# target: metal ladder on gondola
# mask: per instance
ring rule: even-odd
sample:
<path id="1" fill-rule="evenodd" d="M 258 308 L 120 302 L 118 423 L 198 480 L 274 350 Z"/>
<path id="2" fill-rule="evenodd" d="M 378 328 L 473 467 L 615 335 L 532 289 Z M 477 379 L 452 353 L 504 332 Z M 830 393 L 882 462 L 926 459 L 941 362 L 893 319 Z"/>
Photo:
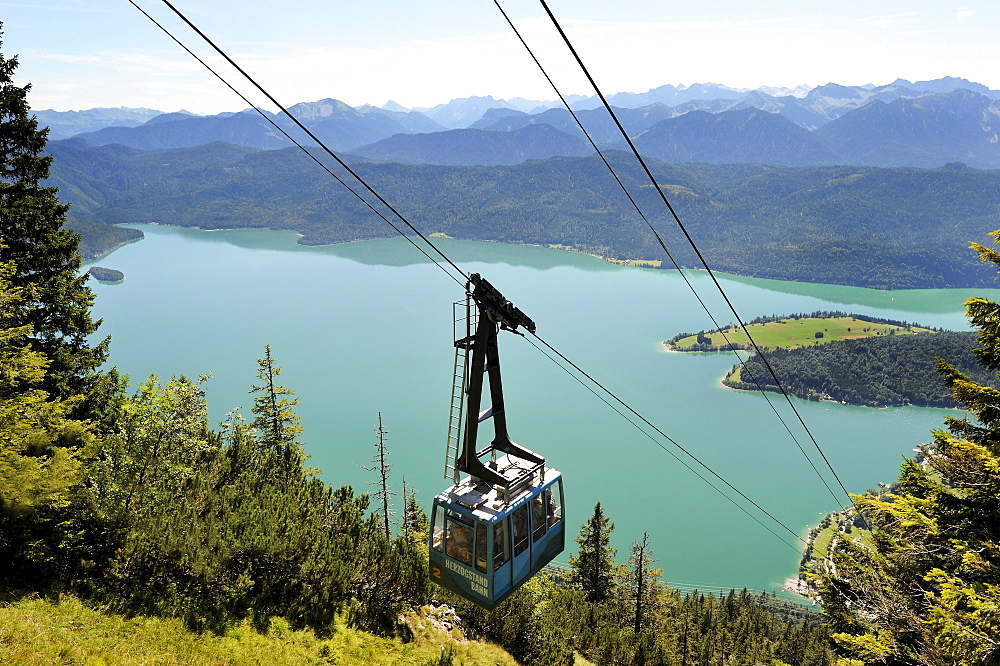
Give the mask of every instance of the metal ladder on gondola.
<path id="1" fill-rule="evenodd" d="M 478 309 L 473 306 L 471 294 L 466 299 L 453 303 L 454 322 L 455 356 L 453 368 L 453 381 L 446 449 L 444 477 L 457 484 L 460 477 L 457 461 L 462 439 L 462 431 L 467 389 L 468 365 L 468 352 L 473 334 L 478 322 Z"/>

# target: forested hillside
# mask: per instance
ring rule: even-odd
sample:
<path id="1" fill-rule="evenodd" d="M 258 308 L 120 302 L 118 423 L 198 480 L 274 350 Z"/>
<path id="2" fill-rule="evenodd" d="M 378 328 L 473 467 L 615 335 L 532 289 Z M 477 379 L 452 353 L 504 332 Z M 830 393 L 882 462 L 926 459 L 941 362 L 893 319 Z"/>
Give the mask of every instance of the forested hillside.
<path id="1" fill-rule="evenodd" d="M 765 357 L 787 392 L 798 397 L 815 400 L 826 399 L 850 404 L 883 407 L 894 405 L 914 405 L 953 408 L 957 405 L 951 391 L 941 380 L 935 358 L 945 359 L 978 384 L 996 385 L 994 374 L 979 365 L 971 350 L 976 346 L 975 332 L 943 332 L 931 334 L 909 335 L 891 335 L 855 340 L 842 340 L 814 346 L 768 351 Z M 735 365 L 723 382 L 729 387 L 746 390 L 758 390 L 758 383 L 764 390 L 779 391 L 773 378 L 758 355 L 754 354 L 742 365 Z"/>
<path id="2" fill-rule="evenodd" d="M 373 159 L 397 162 L 448 165 L 514 165 L 533 159 L 545 159 L 554 155 L 571 156 L 581 156 L 593 153 L 592 147 L 583 139 L 565 133 L 547 125 L 531 125 L 511 132 L 499 132 L 474 129 L 460 129 L 443 132 L 419 134 L 400 134 L 354 150 L 356 154 Z"/>
<path id="3" fill-rule="evenodd" d="M 846 166 L 786 168 L 759 165 L 653 164 L 656 176 L 713 269 L 747 276 L 887 288 L 992 286 L 997 279 L 964 252 L 965 242 L 1000 227 L 1000 172 L 951 167 L 938 169 L 884 169 Z M 111 223 L 152 222 L 209 228 L 262 227 L 299 230 L 303 243 L 318 244 L 381 237 L 393 233 L 389 227 L 297 150 L 262 151 L 219 143 L 184 150 L 144 151 L 117 146 L 94 148 L 76 139 L 50 145 L 56 160 L 51 181 L 73 205 L 74 214 Z M 505 167 L 451 167 L 353 161 L 357 171 L 425 233 L 441 232 L 457 238 L 546 245 L 557 244 L 617 259 L 663 259 L 662 252 L 597 157 L 547 159 Z M 609 157 L 682 266 L 697 266 L 696 259 L 659 200 L 628 157 L 614 152 Z"/>

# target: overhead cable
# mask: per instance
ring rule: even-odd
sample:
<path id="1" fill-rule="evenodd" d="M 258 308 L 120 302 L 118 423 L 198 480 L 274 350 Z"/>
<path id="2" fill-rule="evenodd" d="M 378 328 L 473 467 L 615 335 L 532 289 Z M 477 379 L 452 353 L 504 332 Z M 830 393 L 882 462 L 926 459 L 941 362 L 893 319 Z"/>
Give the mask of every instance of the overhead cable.
<path id="1" fill-rule="evenodd" d="M 462 276 L 468 278 L 464 272 L 365 181 L 236 63 L 219 47 L 167 0 L 162 0 L 166 5 L 256 88 L 286 115 L 322 149 L 335 160 L 389 210 L 430 247 L 449 265 Z M 381 213 L 275 122 L 229 83 L 222 76 L 195 54 L 167 29 L 148 14 L 133 0 L 128 1 L 145 16 L 200 63 L 287 138 L 302 150 L 321 167 L 438 266 L 452 279 L 465 287 L 457 278 Z M 711 474 L 799 540 L 803 541 L 796 533 L 668 436 L 548 343 L 536 336 L 542 344 L 633 414 L 703 467 Z M 790 547 L 796 549 L 720 489 L 657 441 L 655 442 L 702 479 L 729 501 L 748 514 L 777 538 Z M 598 397 L 641 431 L 648 437 L 653 438 L 623 413 L 598 395 Z"/>
<path id="2" fill-rule="evenodd" d="M 791 544 L 762 521 L 745 507 L 737 502 L 707 478 L 652 435 L 624 412 L 573 373 L 530 339 L 525 337 L 529 343 L 567 374 L 632 425 L 644 435 L 723 497 L 743 512 L 778 539 L 799 553 L 799 549 Z M 635 415 L 696 462 L 759 509 L 805 545 L 805 540 L 726 481 L 700 460 L 675 441 L 650 423 L 620 399 L 583 371 L 567 360 L 571 366 L 597 386 L 629 412 Z M 540 343 L 551 349 L 545 341 L 533 334 Z M 553 353 L 564 359 L 563 355 L 553 349 Z"/>
<path id="3" fill-rule="evenodd" d="M 642 220 L 654 236 L 657 242 L 715 327 L 719 331 L 745 373 L 755 385 L 778 420 L 835 502 L 841 501 L 827 482 L 775 406 L 745 359 L 740 356 L 736 347 L 708 307 L 668 248 L 661 236 L 645 215 L 613 167 L 551 77 L 501 5 L 499 0 L 494 0 L 494 3 L 571 116 Z"/>
<path id="4" fill-rule="evenodd" d="M 764 514 L 791 534 L 799 541 L 806 542 L 797 533 L 717 473 L 714 470 L 675 440 L 661 430 L 584 370 L 578 366 L 535 333 L 531 333 L 532 336 L 561 359 L 599 388 L 607 395 L 677 448 L 729 488 L 738 494 Z"/>
<path id="5" fill-rule="evenodd" d="M 359 193 L 278 124 L 275 120 L 254 104 L 207 63 L 183 43 L 164 26 L 144 10 L 133 0 L 128 0 L 133 6 L 212 74 L 222 83 L 239 97 L 251 108 L 304 153 L 323 170 L 345 188 L 429 260 L 443 270 L 448 276 L 459 284 L 464 284 L 436 260 L 425 250 Z"/>
<path id="6" fill-rule="evenodd" d="M 637 149 L 604 95 L 555 16 L 549 8 L 545 0 L 539 0 L 542 6 L 606 109 L 651 183 L 680 229 L 748 339 L 767 369 L 798 420 L 843 491 L 860 515 L 860 511 L 824 452 L 810 430 L 768 361 L 756 342 L 714 273 L 663 191 L 658 185 L 649 167 Z"/>
<path id="7" fill-rule="evenodd" d="M 275 106 L 291 120 L 322 149 L 388 209 L 428 246 L 467 281 L 469 277 L 419 230 L 413 225 L 385 199 L 297 118 L 224 51 L 181 12 L 168 0 L 161 1 L 222 57 Z M 134 5 L 134 0 L 128 0 Z"/>

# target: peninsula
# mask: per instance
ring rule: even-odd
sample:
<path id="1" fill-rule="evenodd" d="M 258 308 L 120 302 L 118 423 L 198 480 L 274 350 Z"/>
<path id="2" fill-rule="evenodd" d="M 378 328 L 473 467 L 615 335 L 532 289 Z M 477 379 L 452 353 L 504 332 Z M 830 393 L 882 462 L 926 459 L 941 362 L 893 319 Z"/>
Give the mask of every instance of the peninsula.
<path id="1" fill-rule="evenodd" d="M 694 333 L 681 333 L 663 342 L 664 347 L 670 351 L 693 352 L 714 352 L 735 349 L 752 350 L 753 346 L 747 336 L 748 331 L 759 349 L 766 350 L 796 348 L 819 345 L 841 340 L 854 340 L 872 337 L 895 335 L 911 335 L 936 332 L 932 329 L 905 322 L 883 319 L 858 314 L 818 311 L 810 314 L 774 315 L 755 318 L 747 323 L 746 330 L 737 325 L 730 325 L 724 328 Z"/>

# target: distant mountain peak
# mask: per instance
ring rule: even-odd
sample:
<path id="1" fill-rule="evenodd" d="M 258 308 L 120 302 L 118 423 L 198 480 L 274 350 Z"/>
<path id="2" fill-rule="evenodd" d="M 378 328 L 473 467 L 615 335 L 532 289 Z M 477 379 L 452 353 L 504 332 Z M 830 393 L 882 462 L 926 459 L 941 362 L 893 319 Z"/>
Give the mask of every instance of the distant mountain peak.
<path id="1" fill-rule="evenodd" d="M 384 110 L 405 113 L 410 111 L 410 109 L 399 104 L 392 100 L 388 100 L 381 108 Z"/>
<path id="2" fill-rule="evenodd" d="M 830 82 L 830 83 L 815 87 L 810 94 L 818 95 L 835 99 L 843 99 L 856 97 L 858 88 Z"/>
<path id="3" fill-rule="evenodd" d="M 302 120 L 313 120 L 319 118 L 329 117 L 338 112 L 342 113 L 346 111 L 355 112 L 354 108 L 341 101 L 331 98 L 327 98 L 312 102 L 305 102 L 296 104 L 289 109 L 291 115 Z"/>
<path id="4" fill-rule="evenodd" d="M 178 112 L 162 113 L 147 120 L 143 125 L 152 125 L 183 120 L 200 117 L 185 111 Z"/>
<path id="5" fill-rule="evenodd" d="M 774 96 L 787 96 L 799 98 L 803 98 L 815 87 L 804 83 L 791 88 L 787 87 L 763 86 L 756 88 L 754 92 L 762 93 Z"/>
<path id="6" fill-rule="evenodd" d="M 987 86 L 961 77 L 946 76 L 937 79 L 911 82 L 905 79 L 897 79 L 893 85 L 900 85 L 917 90 L 925 92 L 940 93 L 949 93 L 955 90 L 962 89 L 969 90 L 988 95 L 991 91 Z"/>

